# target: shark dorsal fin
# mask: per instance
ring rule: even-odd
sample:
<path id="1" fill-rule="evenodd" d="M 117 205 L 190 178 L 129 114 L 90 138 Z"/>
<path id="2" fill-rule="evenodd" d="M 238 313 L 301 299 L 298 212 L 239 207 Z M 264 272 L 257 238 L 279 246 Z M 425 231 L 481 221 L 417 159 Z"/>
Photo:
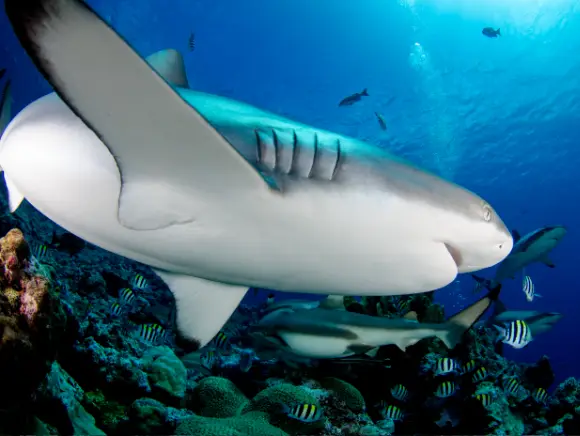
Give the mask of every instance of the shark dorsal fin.
<path id="1" fill-rule="evenodd" d="M 340 295 L 328 295 L 328 297 L 321 301 L 319 307 L 323 309 L 336 310 L 345 310 L 344 301 L 344 297 Z"/>
<path id="2" fill-rule="evenodd" d="M 517 229 L 513 229 L 512 232 L 512 236 L 515 244 L 517 242 L 521 239 L 521 236 Z"/>
<path id="3" fill-rule="evenodd" d="M 177 51 L 173 49 L 165 49 L 155 53 L 146 58 L 146 60 L 155 71 L 168 82 L 173 85 L 184 88 L 189 88 L 189 84 L 186 76 L 184 63 L 182 55 Z"/>
<path id="4" fill-rule="evenodd" d="M 416 312 L 415 311 L 411 311 L 409 312 L 403 316 L 403 320 L 404 319 L 411 321 L 417 321 L 418 323 L 418 317 Z"/>

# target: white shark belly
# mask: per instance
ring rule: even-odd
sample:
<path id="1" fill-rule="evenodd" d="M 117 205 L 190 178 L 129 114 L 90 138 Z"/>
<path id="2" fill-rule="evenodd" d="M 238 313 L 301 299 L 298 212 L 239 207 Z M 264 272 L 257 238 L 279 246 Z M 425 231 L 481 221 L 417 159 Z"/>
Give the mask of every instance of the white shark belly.
<path id="1" fill-rule="evenodd" d="M 190 200 L 199 203 L 200 214 L 194 222 L 151 231 L 132 230 L 121 225 L 117 218 L 120 177 L 115 163 L 107 148 L 57 96 L 52 94 L 33 103 L 17 116 L 4 136 L 29 148 L 31 157 L 26 169 L 12 168 L 9 154 L 4 153 L 2 159 L 7 175 L 16 174 L 39 179 L 33 192 L 26 192 L 16 180 L 10 180 L 34 207 L 67 230 L 102 248 L 157 268 L 226 283 L 314 293 L 369 294 L 383 295 L 415 292 L 423 270 L 428 271 L 421 286 L 426 289 L 443 287 L 458 273 L 442 267 L 440 276 L 432 274 L 438 263 L 449 264 L 449 253 L 429 238 L 425 222 L 421 219 L 428 211 L 425 205 L 411 203 L 397 197 L 374 196 L 372 192 L 321 189 L 308 185 L 281 195 L 278 199 L 238 198 L 226 204 L 199 196 Z M 384 201 L 390 202 L 390 215 L 384 216 Z M 424 256 L 425 250 L 433 250 L 433 256 Z M 430 264 L 418 265 L 418 259 Z"/>

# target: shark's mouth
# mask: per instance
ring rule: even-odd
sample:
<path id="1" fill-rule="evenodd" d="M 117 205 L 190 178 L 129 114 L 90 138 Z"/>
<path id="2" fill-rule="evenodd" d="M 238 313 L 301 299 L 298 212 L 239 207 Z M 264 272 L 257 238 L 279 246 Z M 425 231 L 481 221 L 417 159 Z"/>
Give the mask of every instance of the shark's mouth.
<path id="1" fill-rule="evenodd" d="M 458 269 L 463 265 L 463 259 L 460 250 L 454 247 L 450 244 L 448 243 L 444 243 L 448 251 L 455 263 Z"/>

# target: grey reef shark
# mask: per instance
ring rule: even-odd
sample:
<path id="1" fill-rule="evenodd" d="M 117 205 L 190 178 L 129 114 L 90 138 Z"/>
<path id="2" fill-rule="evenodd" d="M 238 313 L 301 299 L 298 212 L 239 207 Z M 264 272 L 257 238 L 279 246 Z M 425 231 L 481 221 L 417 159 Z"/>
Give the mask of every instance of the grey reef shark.
<path id="1" fill-rule="evenodd" d="M 442 323 L 418 323 L 414 312 L 410 312 L 405 317 L 396 319 L 367 315 L 346 311 L 343 305 L 336 304 L 336 300 L 344 297 L 330 296 L 331 304 L 324 300 L 321 305 L 311 301 L 294 301 L 282 303 L 270 308 L 256 325 L 251 328 L 251 334 L 258 335 L 285 351 L 302 357 L 314 359 L 329 359 L 342 358 L 362 354 L 373 355 L 381 346 L 394 345 L 403 350 L 425 338 L 438 337 L 449 348 L 453 348 L 461 341 L 463 334 L 475 324 L 498 298 L 501 285 L 485 296 Z"/>
<path id="2" fill-rule="evenodd" d="M 389 154 L 386 150 L 349 137 L 299 123 L 234 100 L 190 89 L 180 53 L 166 49 L 145 60 L 83 0 L 4 0 L 6 14 L 21 45 L 55 92 L 32 102 L 1 128 L 0 161 L 8 191 L 10 210 L 15 211 L 23 199 L 67 231 L 106 250 L 151 266 L 176 297 L 178 331 L 196 347 L 206 345 L 226 322 L 250 287 L 289 292 L 350 295 L 395 295 L 419 293 L 441 288 L 452 282 L 458 274 L 474 272 L 497 264 L 510 254 L 513 238 L 494 208 L 476 194 Z M 8 114 L 9 104 L 1 109 Z"/>
<path id="3" fill-rule="evenodd" d="M 493 279 L 487 279 L 476 275 L 472 275 L 477 284 L 475 290 L 477 291 L 483 288 L 491 289 L 506 279 L 515 279 L 517 273 L 532 263 L 542 263 L 550 268 L 555 268 L 555 264 L 549 257 L 550 252 L 560 243 L 568 230 L 562 225 L 542 227 L 531 232 L 522 237 L 517 230 L 512 230 L 514 245 L 512 250 L 508 256 L 499 264 Z"/>

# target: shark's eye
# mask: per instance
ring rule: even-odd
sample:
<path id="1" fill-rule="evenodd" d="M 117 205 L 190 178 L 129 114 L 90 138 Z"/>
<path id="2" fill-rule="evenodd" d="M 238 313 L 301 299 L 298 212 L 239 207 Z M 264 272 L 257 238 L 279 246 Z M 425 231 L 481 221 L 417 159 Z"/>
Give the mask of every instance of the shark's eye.
<path id="1" fill-rule="evenodd" d="M 483 207 L 483 219 L 487 222 L 489 222 L 491 220 L 492 216 L 492 210 L 490 206 L 486 204 Z"/>

